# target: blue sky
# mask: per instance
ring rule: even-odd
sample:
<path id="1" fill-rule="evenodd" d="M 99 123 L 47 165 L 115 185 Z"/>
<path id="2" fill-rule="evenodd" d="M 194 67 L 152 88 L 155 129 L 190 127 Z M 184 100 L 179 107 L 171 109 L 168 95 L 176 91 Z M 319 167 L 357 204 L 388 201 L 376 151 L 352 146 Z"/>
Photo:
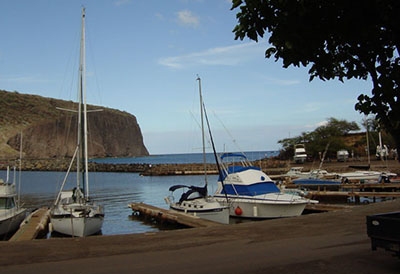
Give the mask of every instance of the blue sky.
<path id="1" fill-rule="evenodd" d="M 231 2 L 227 0 L 83 0 L 1 0 L 0 7 L 0 89 L 61 99 L 75 100 L 76 86 L 71 80 L 76 73 L 78 60 L 81 5 L 86 6 L 87 60 L 87 79 L 88 103 L 118 109 L 135 115 L 141 128 L 145 144 L 151 154 L 182 153 L 200 152 L 201 139 L 198 123 L 198 89 L 197 74 L 202 78 L 202 91 L 218 151 L 276 150 L 280 148 L 278 140 L 313 130 L 330 117 L 360 123 L 364 117 L 353 109 L 360 93 L 370 94 L 371 83 L 367 81 L 327 82 L 316 80 L 310 83 L 306 68 L 295 68 L 283 69 L 280 61 L 268 60 L 263 57 L 268 44 L 266 40 L 256 43 L 250 40 L 236 41 L 232 30 L 236 24 L 236 11 L 230 11 Z"/>

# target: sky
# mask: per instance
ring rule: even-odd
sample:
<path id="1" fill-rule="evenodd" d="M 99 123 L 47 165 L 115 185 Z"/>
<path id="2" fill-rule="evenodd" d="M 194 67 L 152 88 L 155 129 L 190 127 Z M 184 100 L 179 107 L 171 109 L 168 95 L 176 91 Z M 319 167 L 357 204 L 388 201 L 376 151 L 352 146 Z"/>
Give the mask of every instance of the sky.
<path id="1" fill-rule="evenodd" d="M 0 89 L 66 100 L 75 100 L 77 91 L 74 79 L 77 74 L 82 5 L 86 8 L 87 102 L 127 112 L 135 116 L 141 129 L 145 145 L 150 154 L 192 153 L 201 152 L 201 133 L 199 125 L 199 83 L 197 77 L 201 77 L 201 88 L 208 115 L 215 144 L 218 151 L 255 151 L 280 150 L 278 140 L 297 136 L 304 132 L 312 131 L 332 117 L 360 124 L 364 117 L 354 109 L 359 94 L 370 94 L 371 85 L 370 81 L 352 80 L 343 83 L 337 80 L 323 81 L 316 79 L 309 83 L 308 68 L 282 68 L 282 62 L 264 58 L 265 51 L 268 47 L 268 35 L 257 43 L 248 39 L 236 40 L 232 31 L 237 23 L 236 14 L 237 10 L 231 11 L 231 0 L 60 0 L 1 0 L 0 5 Z"/>

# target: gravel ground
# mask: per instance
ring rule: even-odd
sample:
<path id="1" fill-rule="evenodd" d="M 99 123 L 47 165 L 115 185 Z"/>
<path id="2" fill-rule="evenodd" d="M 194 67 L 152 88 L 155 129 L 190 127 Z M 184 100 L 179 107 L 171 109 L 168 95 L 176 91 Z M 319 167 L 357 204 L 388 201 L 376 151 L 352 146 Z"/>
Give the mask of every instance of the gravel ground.
<path id="1" fill-rule="evenodd" d="M 278 219 L 205 228 L 196 228 L 140 234 L 109 236 L 97 236 L 85 238 L 36 240 L 23 242 L 0 242 L 2 253 L 0 257 L 0 273 L 7 273 L 58 273 L 86 273 L 191 273 L 300 273 L 400 273 L 400 259 L 381 249 L 371 251 L 370 240 L 366 233 L 366 216 L 371 214 L 400 211 L 400 199 L 379 203 L 359 206 L 349 209 L 317 214 L 303 215 L 299 217 L 284 219 Z"/>

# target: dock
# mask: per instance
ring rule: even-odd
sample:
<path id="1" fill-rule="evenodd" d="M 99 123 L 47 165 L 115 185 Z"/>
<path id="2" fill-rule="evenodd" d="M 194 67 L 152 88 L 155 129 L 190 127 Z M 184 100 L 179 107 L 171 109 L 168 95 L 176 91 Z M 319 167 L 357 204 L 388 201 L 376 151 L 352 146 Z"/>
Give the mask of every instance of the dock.
<path id="1" fill-rule="evenodd" d="M 49 214 L 49 208 L 39 208 L 33 212 L 25 219 L 16 233 L 11 237 L 9 241 L 23 241 L 36 239 L 41 237 L 48 232 Z"/>
<path id="2" fill-rule="evenodd" d="M 143 203 L 132 203 L 127 206 L 132 209 L 133 213 L 155 221 L 162 224 L 163 223 L 177 224 L 192 228 L 201 227 L 205 227 L 218 226 L 222 224 L 195 216 L 188 214 L 165 209 L 157 207 Z"/>
<path id="3" fill-rule="evenodd" d="M 343 203 L 347 203 L 350 198 L 356 204 L 365 203 L 369 203 L 364 199 L 364 202 L 362 202 L 362 198 L 367 198 L 371 199 L 371 201 L 375 201 L 377 199 L 396 199 L 400 198 L 400 192 L 394 191 L 329 191 L 326 190 L 322 191 L 310 191 L 307 193 L 307 197 L 313 199 L 320 201 L 320 203 L 335 203 L 339 202 Z"/>
<path id="4" fill-rule="evenodd" d="M 400 198 L 400 192 L 389 192 L 369 191 L 370 192 L 362 191 L 310 191 L 309 190 L 308 195 L 313 197 L 320 196 L 326 196 L 357 197 L 376 197 L 395 198 Z"/>

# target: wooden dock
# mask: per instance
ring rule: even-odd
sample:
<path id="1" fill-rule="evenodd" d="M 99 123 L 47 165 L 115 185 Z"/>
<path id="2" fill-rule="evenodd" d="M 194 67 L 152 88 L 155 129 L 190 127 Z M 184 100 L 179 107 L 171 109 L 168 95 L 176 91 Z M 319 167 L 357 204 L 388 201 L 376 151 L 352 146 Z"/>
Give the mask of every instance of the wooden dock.
<path id="1" fill-rule="evenodd" d="M 344 197 L 342 196 L 349 197 L 377 197 L 396 198 L 400 198 L 400 192 L 391 192 L 371 191 L 320 191 L 310 191 L 309 190 L 308 195 L 313 197 L 320 196 L 339 196 Z"/>
<path id="2" fill-rule="evenodd" d="M 160 208 L 150 205 L 143 203 L 132 203 L 127 206 L 132 209 L 134 214 L 140 215 L 146 218 L 149 218 L 159 223 L 165 223 L 178 224 L 189 227 L 193 228 L 198 227 L 208 227 L 222 225 L 222 224 L 194 216 L 189 214 L 181 213 L 170 210 Z"/>
<path id="3" fill-rule="evenodd" d="M 48 232 L 49 214 L 49 208 L 40 208 L 35 211 L 28 216 L 21 225 L 19 229 L 12 237 L 9 241 L 20 241 L 31 240 L 35 239 L 44 234 Z"/>
<path id="4" fill-rule="evenodd" d="M 400 192 L 394 191 L 307 191 L 307 198 L 313 199 L 318 201 L 323 204 L 330 203 L 347 203 L 349 200 L 354 202 L 356 204 L 369 203 L 369 201 L 374 202 L 379 199 L 396 199 L 400 198 Z"/>
<path id="5" fill-rule="evenodd" d="M 380 191 L 393 192 L 400 191 L 400 183 L 377 183 L 365 184 L 358 183 L 354 184 L 342 184 L 340 189 L 352 191 L 358 191 L 356 190 L 363 191 Z"/>

